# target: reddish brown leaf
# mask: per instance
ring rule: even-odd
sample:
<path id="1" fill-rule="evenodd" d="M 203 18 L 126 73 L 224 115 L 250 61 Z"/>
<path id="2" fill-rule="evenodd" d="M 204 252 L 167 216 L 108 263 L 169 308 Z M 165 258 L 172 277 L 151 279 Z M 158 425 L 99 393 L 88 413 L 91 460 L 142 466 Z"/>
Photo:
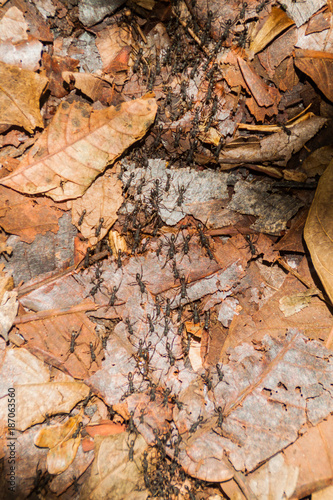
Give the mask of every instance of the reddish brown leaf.
<path id="1" fill-rule="evenodd" d="M 143 136 L 155 117 L 157 105 L 154 99 L 141 98 L 124 103 L 118 107 L 111 107 L 98 111 L 93 111 L 89 105 L 76 102 L 70 104 L 64 101 L 59 108 L 52 122 L 14 173 L 1 180 L 2 184 L 28 194 L 44 193 L 58 201 L 81 196 L 96 177 L 128 147 L 134 142 Z"/>
<path id="2" fill-rule="evenodd" d="M 327 98 L 331 101 L 333 101 L 333 54 L 325 52 L 308 50 L 302 50 L 298 49 L 295 53 L 295 64 L 299 69 L 310 77 Z"/>

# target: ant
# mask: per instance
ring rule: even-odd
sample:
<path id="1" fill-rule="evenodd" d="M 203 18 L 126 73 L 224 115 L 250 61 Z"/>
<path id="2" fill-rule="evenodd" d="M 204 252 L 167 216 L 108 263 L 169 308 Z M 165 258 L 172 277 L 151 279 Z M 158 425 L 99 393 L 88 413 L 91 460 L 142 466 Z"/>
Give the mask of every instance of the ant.
<path id="1" fill-rule="evenodd" d="M 132 283 L 130 283 L 130 286 L 133 286 L 138 285 L 140 289 L 141 295 L 147 293 L 146 284 L 147 286 L 148 282 L 142 280 L 143 276 L 143 272 L 142 267 L 141 265 L 141 275 L 140 273 L 136 273 L 136 281 Z"/>
<path id="2" fill-rule="evenodd" d="M 177 190 L 178 194 L 177 200 L 176 201 L 176 205 L 177 207 L 181 207 L 181 206 L 184 202 L 184 196 L 189 184 L 185 187 L 184 185 L 178 186 Z"/>
<path id="3" fill-rule="evenodd" d="M 112 289 L 112 290 L 109 301 L 108 305 L 109 307 L 113 307 L 115 306 L 115 302 L 118 300 L 117 293 L 120 287 L 120 283 L 118 286 L 118 287 L 114 285 Z"/>
<path id="4" fill-rule="evenodd" d="M 257 6 L 255 9 L 256 13 L 259 14 L 266 6 L 267 5 L 269 4 L 270 0 L 262 0 Z"/>
<path id="5" fill-rule="evenodd" d="M 216 365 L 217 375 L 218 373 L 218 378 L 219 382 L 222 382 L 224 377 L 224 374 L 222 370 L 222 366 L 221 368 L 218 362 Z"/>
<path id="6" fill-rule="evenodd" d="M 200 414 L 196 422 L 193 423 L 190 428 L 189 431 L 190 434 L 194 433 L 202 422 L 203 422 L 203 416 L 201 415 Z"/>
<path id="7" fill-rule="evenodd" d="M 99 225 L 95 228 L 95 237 L 99 237 L 102 227 L 103 227 L 104 219 L 102 216 L 99 221 Z"/>
<path id="8" fill-rule="evenodd" d="M 224 418 L 223 410 L 221 406 L 218 407 L 218 408 L 214 410 L 218 415 L 217 425 L 222 431 L 222 426 Z"/>
<path id="9" fill-rule="evenodd" d="M 77 333 L 74 329 L 71 333 L 71 337 L 70 346 L 69 350 L 71 354 L 74 353 L 75 350 L 76 340 L 80 334 L 82 329 L 83 324 L 81 326 L 78 332 Z"/>
<path id="10" fill-rule="evenodd" d="M 77 223 L 78 226 L 81 226 L 83 222 L 83 220 L 87 212 L 86 209 L 84 209 L 81 214 L 79 219 Z"/>

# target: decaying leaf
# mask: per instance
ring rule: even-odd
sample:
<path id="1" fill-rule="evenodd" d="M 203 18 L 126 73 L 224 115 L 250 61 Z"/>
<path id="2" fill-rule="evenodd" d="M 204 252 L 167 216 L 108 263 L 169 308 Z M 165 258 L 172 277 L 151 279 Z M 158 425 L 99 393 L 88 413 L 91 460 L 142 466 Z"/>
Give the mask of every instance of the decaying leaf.
<path id="1" fill-rule="evenodd" d="M 45 193 L 56 201 L 60 201 L 81 196 L 91 184 L 93 180 L 129 146 L 144 135 L 154 119 L 157 108 L 155 100 L 142 98 L 123 103 L 118 107 L 111 107 L 98 111 L 92 111 L 89 105 L 76 102 L 70 104 L 66 102 L 62 103 L 49 127 L 43 134 L 15 172 L 1 180 L 2 184 L 27 194 Z"/>
<path id="2" fill-rule="evenodd" d="M 32 71 L 26 70 L 0 62 L 0 126 L 3 131 L 13 125 L 23 128 L 32 133 L 36 127 L 43 128 L 44 126 L 40 111 L 40 97 L 48 83 L 48 79 Z"/>
<path id="3" fill-rule="evenodd" d="M 333 160 L 329 165 L 321 177 L 319 181 L 315 196 L 310 209 L 304 230 L 304 237 L 311 255 L 311 259 L 318 274 L 332 303 L 333 303 L 333 206 L 332 202 L 333 194 Z"/>

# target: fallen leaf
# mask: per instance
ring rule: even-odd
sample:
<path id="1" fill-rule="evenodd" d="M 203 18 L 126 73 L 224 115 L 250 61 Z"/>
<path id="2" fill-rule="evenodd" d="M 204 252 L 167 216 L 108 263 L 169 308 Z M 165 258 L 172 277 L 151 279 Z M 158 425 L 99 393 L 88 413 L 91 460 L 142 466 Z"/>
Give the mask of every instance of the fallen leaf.
<path id="1" fill-rule="evenodd" d="M 155 118 L 157 107 L 155 100 L 142 98 L 126 102 L 117 107 L 111 107 L 98 111 L 93 111 L 89 105 L 76 102 L 72 103 L 62 102 L 52 122 L 14 173 L 2 179 L 1 183 L 18 191 L 29 194 L 44 193 L 57 201 L 80 197 L 86 190 L 95 178 L 128 147 L 143 136 Z"/>
<path id="2" fill-rule="evenodd" d="M 327 98 L 331 101 L 333 101 L 333 54 L 321 51 L 305 50 L 298 49 L 295 53 L 294 63 L 301 71 L 310 77 Z"/>
<path id="3" fill-rule="evenodd" d="M 0 62 L 0 74 L 1 78 L 0 91 L 0 126 L 4 130 L 14 125 L 25 128 L 28 132 L 32 133 L 36 127 L 44 128 L 43 120 L 40 111 L 40 98 L 48 83 L 48 79 L 31 71 L 23 69 Z"/>
<path id="4" fill-rule="evenodd" d="M 81 440 L 80 429 L 80 425 L 82 421 L 82 416 L 79 414 L 71 417 L 64 423 L 42 428 L 35 438 L 35 445 L 41 447 L 46 447 L 50 449 L 47 455 L 47 470 L 51 475 L 59 474 L 65 471 L 75 459 Z"/>
<path id="5" fill-rule="evenodd" d="M 16 6 L 9 8 L 2 18 L 0 22 L 0 41 L 10 40 L 14 44 L 19 42 L 23 40 L 27 40 L 28 38 L 27 32 L 29 28 L 22 13 Z"/>
<path id="6" fill-rule="evenodd" d="M 62 76 L 65 82 L 69 85 L 73 85 L 77 88 L 84 94 L 95 102 L 99 100 L 102 104 L 109 105 L 111 101 L 113 93 L 111 84 L 100 76 L 87 73 L 75 73 L 68 71 L 63 71 Z"/>
<path id="7" fill-rule="evenodd" d="M 97 33 L 96 45 L 98 49 L 102 59 L 103 63 L 103 71 L 108 74 L 112 68 L 112 63 L 121 52 L 125 48 L 131 46 L 132 42 L 132 38 L 131 29 L 114 24 L 105 29 Z M 122 69 L 127 69 L 126 64 Z"/>
<path id="8" fill-rule="evenodd" d="M 130 498 L 134 500 L 144 500 L 147 496 L 147 492 L 144 487 L 143 477 L 137 464 L 138 464 L 143 453 L 147 447 L 146 442 L 140 434 L 133 441 L 133 460 L 129 460 L 129 450 L 132 438 L 128 433 L 122 433 L 117 435 L 100 438 L 96 441 L 95 459 L 92 465 L 91 473 L 89 478 L 85 483 L 81 491 L 80 496 L 81 500 L 97 500 L 103 498 Z"/>
<path id="9" fill-rule="evenodd" d="M 41 428 L 39 433 L 35 436 L 35 445 L 39 447 L 53 448 L 71 437 L 78 427 L 79 423 L 82 422 L 82 416 L 78 414 L 72 417 L 68 418 L 65 422 L 54 425 Z"/>
<path id="10" fill-rule="evenodd" d="M 72 214 L 72 218 L 73 222 L 77 227 L 85 238 L 88 239 L 91 246 L 95 246 L 98 241 L 104 238 L 118 217 L 117 213 L 123 202 L 122 188 L 122 184 L 115 174 L 108 172 L 96 180 L 88 189 L 83 196 L 71 202 Z M 85 214 L 80 225 L 78 223 L 83 213 L 85 210 Z M 96 228 L 100 228 L 98 237 L 96 235 Z"/>
<path id="11" fill-rule="evenodd" d="M 2 290 L 0 294 L 1 299 L 0 306 L 0 336 L 4 338 L 7 342 L 8 337 L 8 333 L 12 326 L 17 313 L 18 307 L 17 296 L 17 292 L 11 291 L 12 292 L 6 291 L 2 294 Z"/>
<path id="12" fill-rule="evenodd" d="M 1 226 L 8 234 L 15 234 L 19 236 L 21 240 L 27 243 L 32 243 L 38 234 L 43 235 L 50 231 L 57 233 L 59 229 L 58 221 L 63 215 L 63 210 L 59 210 L 55 203 L 46 198 L 41 198 L 35 199 L 29 198 L 3 186 L 0 186 L 0 220 Z"/>
<path id="13" fill-rule="evenodd" d="M 304 237 L 309 250 L 313 264 L 324 286 L 325 290 L 333 304 L 333 209 L 332 199 L 333 195 L 333 162 L 332 160 L 327 168 L 320 178 L 313 202 L 312 203 L 304 229 Z"/>
<path id="14" fill-rule="evenodd" d="M 283 31 L 287 29 L 290 26 L 294 24 L 294 21 L 288 17 L 288 15 L 281 9 L 277 7 L 273 7 L 271 12 L 262 28 L 260 30 L 255 37 L 250 46 L 250 50 L 255 54 L 262 50 L 275 38 Z"/>
<path id="15" fill-rule="evenodd" d="M 60 98 L 66 96 L 69 92 L 69 90 L 64 88 L 62 75 L 66 70 L 70 71 L 74 71 L 79 64 L 78 60 L 68 57 L 52 56 L 45 52 L 44 51 L 42 58 L 42 64 L 46 71 L 46 75 L 49 80 L 49 89 L 52 95 Z"/>

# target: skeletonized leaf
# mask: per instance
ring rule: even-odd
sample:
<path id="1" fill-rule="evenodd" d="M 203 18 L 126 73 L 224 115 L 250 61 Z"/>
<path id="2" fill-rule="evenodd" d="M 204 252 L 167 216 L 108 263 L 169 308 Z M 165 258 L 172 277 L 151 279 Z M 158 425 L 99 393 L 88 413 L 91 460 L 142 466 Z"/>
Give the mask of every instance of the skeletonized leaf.
<path id="1" fill-rule="evenodd" d="M 333 194 L 333 162 L 332 160 L 324 173 L 321 177 L 309 212 L 304 231 L 304 237 L 311 255 L 312 261 L 330 299 L 333 303 L 333 206 L 332 202 Z"/>
<path id="2" fill-rule="evenodd" d="M 82 196 L 94 179 L 128 147 L 143 136 L 155 117 L 157 106 L 155 99 L 140 98 L 135 100 L 123 103 L 116 107 L 112 106 L 103 110 L 95 111 L 88 105 L 76 102 L 70 104 L 64 101 L 60 106 L 53 120 L 18 168 L 10 175 L 1 180 L 2 184 L 27 194 L 45 193 L 56 201 L 61 201 Z"/>

